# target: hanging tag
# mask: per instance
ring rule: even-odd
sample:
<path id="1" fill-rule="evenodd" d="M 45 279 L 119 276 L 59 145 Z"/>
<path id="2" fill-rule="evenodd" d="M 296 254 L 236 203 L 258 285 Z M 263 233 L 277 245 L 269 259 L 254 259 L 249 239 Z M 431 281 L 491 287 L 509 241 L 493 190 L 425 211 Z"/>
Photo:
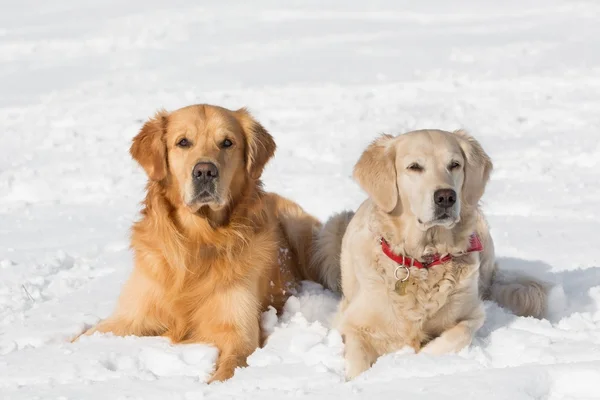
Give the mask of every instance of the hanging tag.
<path id="1" fill-rule="evenodd" d="M 399 265 L 395 270 L 394 272 L 394 276 L 396 279 L 395 288 L 394 290 L 398 295 L 402 295 L 401 296 L 406 294 L 406 289 L 408 285 L 410 276 L 410 269 L 403 265 Z M 398 273 L 400 269 L 404 269 L 406 273 L 406 276 L 402 279 L 399 278 Z"/>
<path id="2" fill-rule="evenodd" d="M 408 279 L 404 281 L 396 281 L 395 287 L 395 291 L 398 295 L 402 296 L 406 294 L 406 290 L 409 282 Z"/>

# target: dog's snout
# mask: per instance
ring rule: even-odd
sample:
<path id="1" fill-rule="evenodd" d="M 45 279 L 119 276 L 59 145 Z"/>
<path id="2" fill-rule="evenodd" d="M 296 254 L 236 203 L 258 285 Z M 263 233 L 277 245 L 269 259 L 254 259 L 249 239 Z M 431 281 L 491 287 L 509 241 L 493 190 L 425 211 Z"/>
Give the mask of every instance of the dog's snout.
<path id="1" fill-rule="evenodd" d="M 455 190 L 451 189 L 437 189 L 434 194 L 434 203 L 438 206 L 446 208 L 453 206 L 456 202 L 457 197 Z"/>
<path id="2" fill-rule="evenodd" d="M 218 177 L 218 170 L 215 164 L 211 162 L 200 162 L 195 165 L 193 169 L 192 174 L 195 180 L 203 182 L 208 182 L 213 180 Z"/>

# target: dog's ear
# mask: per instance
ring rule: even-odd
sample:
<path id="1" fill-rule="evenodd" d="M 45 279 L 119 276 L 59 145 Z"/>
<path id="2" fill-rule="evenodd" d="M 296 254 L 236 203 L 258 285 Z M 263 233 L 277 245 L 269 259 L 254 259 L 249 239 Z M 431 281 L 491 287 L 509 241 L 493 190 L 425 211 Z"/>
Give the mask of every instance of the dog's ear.
<path id="1" fill-rule="evenodd" d="M 393 136 L 385 134 L 381 136 L 369 145 L 363 153 L 354 168 L 353 177 L 368 194 L 378 207 L 388 213 L 394 210 L 398 202 L 398 192 L 396 178 L 395 155 L 395 148 L 393 145 Z"/>
<path id="2" fill-rule="evenodd" d="M 458 139 L 466 160 L 465 173 L 465 178 L 462 189 L 463 195 L 463 201 L 472 206 L 477 205 L 483 194 L 493 168 L 492 161 L 477 140 L 476 140 L 466 132 L 462 130 L 452 132 Z"/>
<path id="3" fill-rule="evenodd" d="M 154 181 L 159 181 L 164 179 L 167 175 L 166 145 L 164 141 L 164 136 L 166 129 L 168 114 L 165 110 L 161 110 L 152 118 L 145 123 L 137 136 L 134 137 L 130 150 L 131 155 L 144 169 L 150 179 Z"/>
<path id="4" fill-rule="evenodd" d="M 266 164 L 273 155 L 276 149 L 276 145 L 273 138 L 263 126 L 251 116 L 251 114 L 244 108 L 235 111 L 235 114 L 241 126 L 246 137 L 246 150 L 245 157 L 247 170 L 250 176 L 254 179 L 259 179 Z"/>

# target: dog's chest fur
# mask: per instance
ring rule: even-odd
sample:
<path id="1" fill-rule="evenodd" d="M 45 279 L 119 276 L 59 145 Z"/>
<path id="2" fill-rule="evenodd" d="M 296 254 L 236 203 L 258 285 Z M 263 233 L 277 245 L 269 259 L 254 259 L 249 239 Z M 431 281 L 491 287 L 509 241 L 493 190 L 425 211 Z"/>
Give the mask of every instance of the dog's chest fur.
<path id="1" fill-rule="evenodd" d="M 422 344 L 441 331 L 456 323 L 460 312 L 459 307 L 453 307 L 454 299 L 462 295 L 470 295 L 471 284 L 473 279 L 477 280 L 478 258 L 476 254 L 469 254 L 453 259 L 446 263 L 427 268 L 418 269 L 414 267 L 410 268 L 410 277 L 405 283 L 398 283 L 394 276 L 394 270 L 399 266 L 383 254 L 377 261 L 379 272 L 384 279 L 387 298 L 393 313 L 388 340 L 392 337 L 396 337 L 405 344 L 409 344 L 417 350 Z M 407 275 L 403 267 L 398 272 L 398 276 L 401 280 Z M 400 285 L 404 286 L 404 290 L 397 290 Z"/>

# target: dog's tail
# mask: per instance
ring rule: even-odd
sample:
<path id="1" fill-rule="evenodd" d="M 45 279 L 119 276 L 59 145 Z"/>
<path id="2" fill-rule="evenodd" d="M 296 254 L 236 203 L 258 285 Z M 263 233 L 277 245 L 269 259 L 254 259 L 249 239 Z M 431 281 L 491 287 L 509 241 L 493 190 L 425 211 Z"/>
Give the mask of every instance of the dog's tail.
<path id="1" fill-rule="evenodd" d="M 314 237 L 313 250 L 314 248 L 313 262 L 314 267 L 319 273 L 320 280 L 325 286 L 334 291 L 341 292 L 341 276 L 340 257 L 342 240 L 347 227 L 354 214 L 352 211 L 344 211 L 330 217 L 326 222 L 319 230 Z"/>
<path id="2" fill-rule="evenodd" d="M 531 316 L 540 319 L 546 316 L 548 304 L 548 296 L 550 289 L 550 284 L 528 276 L 516 271 L 507 271 L 498 269 L 496 265 L 494 274 L 488 294 L 490 299 L 496 302 L 501 306 L 510 310 L 515 314 L 519 316 Z"/>

